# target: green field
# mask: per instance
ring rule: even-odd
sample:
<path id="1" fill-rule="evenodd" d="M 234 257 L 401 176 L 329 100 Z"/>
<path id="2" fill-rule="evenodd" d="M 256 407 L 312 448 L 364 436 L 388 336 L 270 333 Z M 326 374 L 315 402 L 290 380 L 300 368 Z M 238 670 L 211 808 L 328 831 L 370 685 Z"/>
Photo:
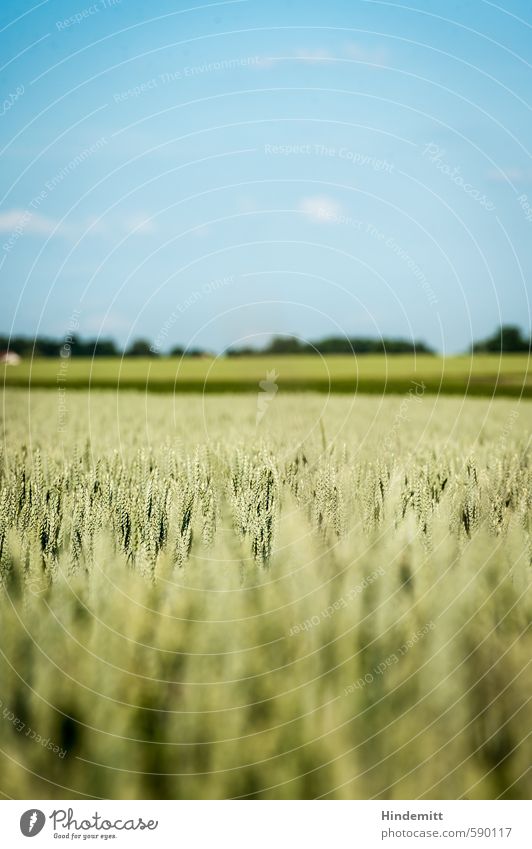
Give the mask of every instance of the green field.
<path id="1" fill-rule="evenodd" d="M 410 394 L 382 397 L 279 393 L 262 404 L 255 394 L 196 395 L 90 392 L 9 389 L 4 392 L 0 465 L 0 679 L 0 793 L 9 798 L 313 799 L 528 799 L 532 791 L 529 740 L 532 728 L 530 703 L 532 516 L 531 401 Z"/>
<path id="2" fill-rule="evenodd" d="M 3 366 L 3 382 L 8 386 L 91 388 L 125 388 L 161 392 L 256 392 L 259 382 L 275 371 L 280 392 L 309 390 L 321 392 L 357 393 L 400 393 L 408 391 L 413 380 L 424 383 L 427 391 L 433 393 L 532 397 L 532 376 L 528 355 L 484 355 L 452 357 L 398 355 L 386 358 L 372 355 L 356 357 L 337 355 L 324 358 L 316 356 L 264 356 L 233 358 L 221 358 L 93 359 L 38 359 L 23 362 L 18 366 Z"/>

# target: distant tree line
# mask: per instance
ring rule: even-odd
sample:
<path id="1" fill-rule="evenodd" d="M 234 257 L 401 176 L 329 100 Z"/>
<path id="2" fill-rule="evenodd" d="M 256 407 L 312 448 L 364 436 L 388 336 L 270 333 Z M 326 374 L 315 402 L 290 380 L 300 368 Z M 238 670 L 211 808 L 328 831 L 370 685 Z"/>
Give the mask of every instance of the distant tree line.
<path id="1" fill-rule="evenodd" d="M 471 350 L 476 353 L 501 352 L 529 352 L 531 348 L 531 338 L 526 338 L 519 327 L 514 325 L 501 325 L 493 335 L 484 340 L 478 341 L 473 343 Z"/>
<path id="2" fill-rule="evenodd" d="M 89 339 L 83 340 L 76 335 L 72 335 L 61 339 L 55 339 L 46 337 L 0 336 L 0 350 L 13 352 L 18 354 L 22 357 L 30 357 L 34 356 L 47 357 L 69 356 L 76 357 L 150 357 L 159 356 L 151 347 L 151 343 L 145 339 L 138 339 L 125 349 L 120 349 L 112 338 Z M 196 348 L 186 350 L 177 346 L 170 351 L 171 356 L 198 356 L 206 354 L 203 350 Z"/>
<path id="3" fill-rule="evenodd" d="M 385 338 L 378 339 L 366 337 L 330 337 L 312 342 L 304 343 L 292 337 L 275 336 L 267 346 L 259 350 L 249 347 L 231 348 L 226 351 L 227 356 L 240 356 L 272 354 L 345 354 L 397 354 L 414 352 L 421 353 L 434 353 L 433 349 L 422 342 L 399 339 Z"/>
<path id="4" fill-rule="evenodd" d="M 329 337 L 313 342 L 304 343 L 291 336 L 276 336 L 263 348 L 239 347 L 229 348 L 224 354 L 229 357 L 284 354 L 377 354 L 391 355 L 408 353 L 433 354 L 434 350 L 423 342 L 392 338 L 351 337 Z M 105 338 L 81 340 L 76 334 L 60 339 L 46 337 L 0 336 L 0 351 L 10 351 L 25 357 L 39 356 L 44 357 L 70 356 L 75 357 L 156 357 L 160 355 L 147 339 L 136 339 L 123 350 L 118 347 L 113 339 Z M 487 339 L 474 342 L 469 349 L 475 353 L 505 352 L 509 353 L 528 352 L 531 347 L 531 340 L 523 335 L 519 327 L 512 325 L 502 325 Z M 202 348 L 188 348 L 177 346 L 168 351 L 170 356 L 181 357 L 195 357 L 212 355 Z"/>
<path id="5" fill-rule="evenodd" d="M 45 357 L 59 357 L 62 352 L 77 357 L 108 357 L 119 356 L 121 353 L 112 339 L 96 339 L 82 340 L 75 336 L 71 336 L 60 339 L 39 336 L 35 337 L 15 336 L 8 337 L 0 335 L 0 349 L 17 353 L 22 357 L 40 356 Z"/>

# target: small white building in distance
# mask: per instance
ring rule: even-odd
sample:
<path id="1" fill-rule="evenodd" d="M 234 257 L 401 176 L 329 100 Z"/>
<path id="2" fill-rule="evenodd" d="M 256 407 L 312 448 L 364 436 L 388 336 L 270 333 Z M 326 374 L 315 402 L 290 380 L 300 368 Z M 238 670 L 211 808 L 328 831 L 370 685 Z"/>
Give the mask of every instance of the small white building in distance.
<path id="1" fill-rule="evenodd" d="M 16 352 L 10 351 L 2 351 L 0 354 L 0 363 L 7 365 L 17 365 L 21 362 L 21 358 Z"/>

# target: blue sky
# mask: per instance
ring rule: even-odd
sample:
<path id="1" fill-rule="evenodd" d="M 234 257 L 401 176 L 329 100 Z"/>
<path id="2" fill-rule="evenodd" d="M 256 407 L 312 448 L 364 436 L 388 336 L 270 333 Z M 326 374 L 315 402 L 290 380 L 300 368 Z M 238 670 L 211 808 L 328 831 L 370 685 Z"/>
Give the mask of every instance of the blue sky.
<path id="1" fill-rule="evenodd" d="M 219 350 L 233 344 L 261 344 L 274 333 L 291 333 L 305 340 L 340 334 L 421 338 L 448 353 L 458 352 L 503 321 L 530 327 L 529 283 L 532 259 L 532 164 L 531 160 L 532 16 L 528 2 L 380 2 L 352 0 L 313 4 L 299 0 L 206 3 L 126 0 L 24 2 L 4 0 L 0 14 L 2 57 L 0 259 L 3 333 L 60 335 L 77 326 L 83 336 L 114 336 L 122 345 L 140 336 L 159 340 L 161 351 L 179 343 Z"/>

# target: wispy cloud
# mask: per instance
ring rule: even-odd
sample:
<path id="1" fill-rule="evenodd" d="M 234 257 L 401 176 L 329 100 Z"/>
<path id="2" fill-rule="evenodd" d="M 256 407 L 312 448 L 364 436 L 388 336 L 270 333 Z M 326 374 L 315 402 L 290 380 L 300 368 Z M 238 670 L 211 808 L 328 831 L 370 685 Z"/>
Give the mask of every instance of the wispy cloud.
<path id="1" fill-rule="evenodd" d="M 106 224 L 104 218 L 96 215 L 90 215 L 85 221 L 85 225 L 83 228 L 83 234 L 95 235 L 105 235 L 108 229 Z"/>
<path id="2" fill-rule="evenodd" d="M 349 42 L 336 52 L 323 47 L 305 48 L 300 48 L 295 51 L 295 57 L 311 63 L 317 63 L 329 60 L 354 59 L 360 62 L 381 65 L 388 59 L 388 51 L 383 47 L 370 47 L 354 42 Z"/>
<path id="3" fill-rule="evenodd" d="M 154 222 L 147 213 L 139 212 L 127 217 L 124 222 L 124 228 L 127 232 L 142 235 L 150 235 L 156 232 L 156 226 Z"/>
<path id="4" fill-rule="evenodd" d="M 274 67 L 278 64 L 278 60 L 274 57 L 263 56 L 258 58 L 257 62 L 250 65 L 250 69 L 262 70 L 266 70 L 270 69 Z"/>
<path id="5" fill-rule="evenodd" d="M 197 238 L 200 239 L 209 237 L 211 234 L 211 228 L 206 225 L 201 226 L 197 227 L 192 230 L 192 235 Z"/>
<path id="6" fill-rule="evenodd" d="M 150 214 L 143 211 L 138 211 L 125 216 L 117 217 L 92 215 L 85 219 L 84 227 L 80 227 L 80 231 L 83 235 L 100 236 L 114 239 L 119 238 L 125 234 L 138 235 L 151 235 L 157 231 L 157 226 Z"/>
<path id="7" fill-rule="evenodd" d="M 528 170 L 510 166 L 499 169 L 493 169 L 488 172 L 487 179 L 493 182 L 504 182 L 509 181 L 513 183 L 520 183 L 532 181 L 532 170 Z"/>
<path id="8" fill-rule="evenodd" d="M 296 60 L 311 64 L 322 64 L 349 59 L 375 66 L 381 66 L 388 62 L 390 57 L 389 50 L 383 46 L 369 46 L 354 42 L 349 42 L 334 50 L 321 46 L 310 46 L 295 47 L 289 51 L 291 55 L 262 57 L 251 66 L 257 69 L 271 69 L 284 62 Z"/>
<path id="9" fill-rule="evenodd" d="M 349 42 L 345 47 L 345 53 L 346 57 L 362 62 L 379 66 L 389 61 L 389 52 L 386 48 L 381 46 L 375 47 L 370 47 L 354 42 Z"/>
<path id="10" fill-rule="evenodd" d="M 343 209 L 340 203 L 330 196 L 316 196 L 308 196 L 301 199 L 299 203 L 299 208 L 301 212 L 311 220 L 315 222 L 329 222 L 339 218 L 343 213 Z"/>
<path id="11" fill-rule="evenodd" d="M 16 231 L 24 232 L 30 234 L 48 235 L 55 231 L 58 221 L 29 210 L 17 209 L 10 209 L 0 213 L 0 232 L 5 233 L 12 233 Z"/>
<path id="12" fill-rule="evenodd" d="M 318 63 L 335 57 L 326 48 L 301 48 L 295 51 L 295 57 L 304 61 L 311 63 Z"/>
<path id="13" fill-rule="evenodd" d="M 104 217 L 90 216 L 83 221 L 69 222 L 58 227 L 58 221 L 29 209 L 14 208 L 0 213 L 0 233 L 10 234 L 17 238 L 25 234 L 47 236 L 55 232 L 66 238 L 75 239 L 88 234 L 92 236 L 116 237 L 117 234 L 123 233 L 139 235 L 150 235 L 156 232 L 156 225 L 147 213 L 141 211 L 124 217 L 112 222 Z"/>

